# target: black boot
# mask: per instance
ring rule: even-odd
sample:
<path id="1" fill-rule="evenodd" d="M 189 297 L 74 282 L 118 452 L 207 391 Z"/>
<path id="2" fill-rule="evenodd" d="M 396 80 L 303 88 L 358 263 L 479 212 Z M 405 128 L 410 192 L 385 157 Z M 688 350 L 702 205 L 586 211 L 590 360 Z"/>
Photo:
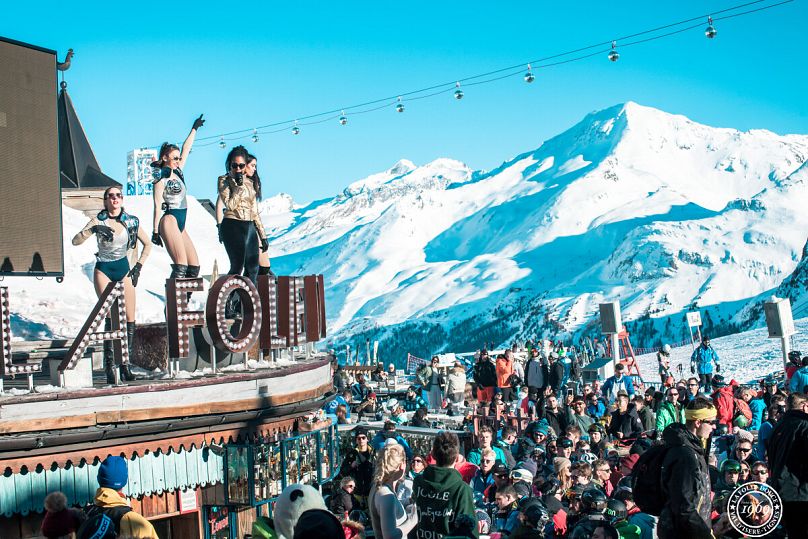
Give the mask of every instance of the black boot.
<path id="1" fill-rule="evenodd" d="M 104 341 L 104 365 L 107 383 L 112 385 L 116 384 L 114 355 L 112 342 L 108 341 Z"/>
<path id="2" fill-rule="evenodd" d="M 172 271 L 169 278 L 173 279 L 182 278 L 186 278 L 188 270 L 188 266 L 180 264 L 171 264 Z"/>
<path id="3" fill-rule="evenodd" d="M 186 278 L 195 278 L 199 276 L 200 266 L 188 265 L 187 267 L 186 274 Z"/>
<path id="4" fill-rule="evenodd" d="M 274 273 L 272 272 L 270 267 L 259 266 L 258 275 L 268 275 L 271 277 L 275 277 Z"/>
<path id="5" fill-rule="evenodd" d="M 134 322 L 127 322 L 127 344 L 130 361 L 133 353 L 133 345 L 135 329 L 136 326 Z M 122 362 L 120 369 L 121 379 L 125 381 L 131 381 L 135 380 L 135 376 L 131 371 L 129 362 Z"/>

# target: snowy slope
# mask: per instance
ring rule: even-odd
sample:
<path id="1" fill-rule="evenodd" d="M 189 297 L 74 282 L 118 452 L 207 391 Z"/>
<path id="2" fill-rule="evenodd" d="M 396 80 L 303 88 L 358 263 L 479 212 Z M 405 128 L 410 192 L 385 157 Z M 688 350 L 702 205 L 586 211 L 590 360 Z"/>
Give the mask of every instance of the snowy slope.
<path id="1" fill-rule="evenodd" d="M 625 318 L 638 324 L 632 330 L 635 346 L 682 338 L 682 313 L 694 305 L 702 310 L 716 334 L 760 324 L 760 315 L 748 306 L 779 286 L 798 267 L 808 228 L 806 167 L 808 136 L 710 127 L 648 107 L 628 103 L 592 113 L 570 129 L 490 171 L 474 171 L 461 162 L 445 157 L 420 166 L 403 159 L 387 170 L 354 182 L 334 197 L 301 205 L 282 193 L 261 202 L 262 217 L 271 236 L 272 265 L 276 274 L 325 274 L 329 331 L 332 346 L 367 338 L 380 340 L 380 352 L 398 361 L 408 351 L 421 355 L 442 350 L 468 350 L 486 342 L 500 343 L 518 338 L 577 334 L 592 329 L 599 301 L 620 299 Z M 89 278 L 94 247 L 73 248 L 68 240 L 85 222 L 80 213 L 64 210 L 68 275 L 65 283 L 12 281 L 12 310 L 24 318 L 19 330 L 65 335 L 80 326 L 94 296 Z M 158 248 L 147 266 L 139 292 L 139 319 L 148 321 L 162 318 L 163 279 L 169 270 L 166 252 Z M 189 231 L 203 254 L 203 273 L 209 273 L 215 258 L 224 272 L 228 261 L 216 238 L 212 218 L 192 200 Z M 151 201 L 129 199 L 126 206 L 150 223 Z M 49 299 L 57 289 L 66 297 L 58 302 Z M 806 296 L 796 285 L 792 302 Z"/>

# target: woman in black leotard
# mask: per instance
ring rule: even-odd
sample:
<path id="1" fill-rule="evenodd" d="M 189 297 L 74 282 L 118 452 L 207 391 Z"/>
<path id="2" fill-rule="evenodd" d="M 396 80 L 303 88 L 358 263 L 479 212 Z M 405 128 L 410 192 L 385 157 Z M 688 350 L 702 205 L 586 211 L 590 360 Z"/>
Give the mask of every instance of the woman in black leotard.
<path id="1" fill-rule="evenodd" d="M 184 167 L 193 144 L 197 131 L 205 122 L 201 114 L 194 122 L 192 129 L 182 146 L 182 151 L 174 144 L 164 143 L 160 149 L 158 161 L 152 163 L 154 178 L 153 186 L 154 216 L 152 242 L 159 246 L 164 244 L 173 263 L 170 278 L 187 278 L 197 277 L 200 269 L 198 256 L 194 245 L 186 229 L 187 205 L 187 190 L 182 170 Z"/>
<path id="2" fill-rule="evenodd" d="M 148 258 L 151 248 L 147 233 L 140 227 L 138 218 L 125 212 L 123 208 L 123 195 L 119 187 L 110 187 L 104 193 L 104 209 L 85 226 L 72 240 L 73 245 L 80 245 L 95 233 L 98 244 L 97 260 L 93 278 L 97 295 L 100 295 L 111 281 L 123 281 L 125 289 L 127 336 L 127 342 L 131 358 L 135 326 L 136 300 L 135 290 L 143 263 Z M 106 342 L 104 348 L 105 369 L 108 383 L 115 383 L 114 361 L 112 343 Z M 134 379 L 128 363 L 123 363 L 120 367 L 121 378 L 128 381 Z M 136 259 L 138 239 L 143 246 L 140 257 Z"/>

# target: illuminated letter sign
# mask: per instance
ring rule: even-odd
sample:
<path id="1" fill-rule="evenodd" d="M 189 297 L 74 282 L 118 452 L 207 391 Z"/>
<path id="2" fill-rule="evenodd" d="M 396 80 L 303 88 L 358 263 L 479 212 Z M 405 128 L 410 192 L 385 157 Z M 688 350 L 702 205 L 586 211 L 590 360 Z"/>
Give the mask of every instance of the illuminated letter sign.
<path id="1" fill-rule="evenodd" d="M 188 311 L 188 304 L 190 293 L 203 290 L 203 281 L 201 277 L 192 279 L 166 279 L 166 308 L 168 343 L 168 357 L 177 359 L 189 357 L 190 347 L 190 333 L 189 328 L 196 326 L 202 326 L 204 322 L 203 311 Z"/>
<path id="2" fill-rule="evenodd" d="M 304 287 L 305 293 L 306 341 L 313 342 L 318 341 L 326 336 L 326 324 L 324 294 L 324 282 L 322 274 L 303 277 L 305 285 Z"/>
<path id="3" fill-rule="evenodd" d="M 211 288 L 206 305 L 206 319 L 208 330 L 215 347 L 223 352 L 242 353 L 250 350 L 257 341 L 262 322 L 262 315 L 261 302 L 258 291 L 250 280 L 245 277 L 237 275 L 228 275 L 222 277 L 215 282 Z M 225 316 L 225 309 L 229 296 L 234 292 L 238 294 L 242 307 L 242 323 L 238 334 L 234 337 L 228 329 L 228 322 Z"/>
<path id="4" fill-rule="evenodd" d="M 124 286 L 123 282 L 113 282 L 109 283 L 99 298 L 94 308 L 58 368 L 59 371 L 73 369 L 84 354 L 88 346 L 102 343 L 107 340 L 112 340 L 115 361 L 118 365 L 122 362 L 128 363 L 128 346 L 123 346 L 123 339 L 127 338 L 124 327 L 126 319 L 125 308 Z M 108 316 L 111 320 L 110 330 L 100 330 L 104 321 Z"/>
<path id="5" fill-rule="evenodd" d="M 278 323 L 280 335 L 286 337 L 286 347 L 299 346 L 306 344 L 305 324 L 306 320 L 305 311 L 304 277 L 282 276 L 278 278 Z"/>
<path id="6" fill-rule="evenodd" d="M 280 336 L 278 325 L 278 307 L 277 286 L 274 276 L 266 275 L 259 275 L 257 284 L 262 307 L 262 320 L 259 338 L 259 345 L 261 349 L 265 350 L 285 348 L 286 344 L 286 339 Z"/>
<path id="7" fill-rule="evenodd" d="M 14 365 L 12 359 L 10 314 L 9 295 L 7 287 L 0 287 L 0 378 L 9 375 L 14 376 L 17 374 L 30 374 L 41 370 L 41 364 L 37 363 Z"/>

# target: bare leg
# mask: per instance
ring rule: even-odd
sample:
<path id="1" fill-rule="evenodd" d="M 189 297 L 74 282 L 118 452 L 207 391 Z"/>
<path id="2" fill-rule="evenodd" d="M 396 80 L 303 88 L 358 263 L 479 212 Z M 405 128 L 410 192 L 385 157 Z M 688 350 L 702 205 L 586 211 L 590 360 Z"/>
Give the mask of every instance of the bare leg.
<path id="1" fill-rule="evenodd" d="M 97 296 L 99 298 L 107 286 L 111 281 L 106 275 L 97 269 L 94 269 L 94 284 Z"/>
<path id="2" fill-rule="evenodd" d="M 173 215 L 165 215 L 160 219 L 159 228 L 160 235 L 163 239 L 167 250 L 173 262 L 180 265 L 188 265 L 188 259 L 182 233 L 180 233 L 176 219 Z M 193 256 L 196 257 L 195 251 Z"/>
<path id="3" fill-rule="evenodd" d="M 196 249 L 186 229 L 182 233 L 182 240 L 186 257 L 187 262 L 185 263 L 189 266 L 199 266 L 199 261 Z"/>
<path id="4" fill-rule="evenodd" d="M 259 250 L 259 267 L 266 267 L 266 268 L 270 267 L 270 260 L 269 253 L 268 251 L 264 252 L 263 252 Z"/>
<path id="5" fill-rule="evenodd" d="M 126 322 L 135 322 L 136 316 L 136 296 L 135 287 L 132 285 L 131 278 L 127 276 L 123 281 L 124 285 L 126 308 Z"/>

